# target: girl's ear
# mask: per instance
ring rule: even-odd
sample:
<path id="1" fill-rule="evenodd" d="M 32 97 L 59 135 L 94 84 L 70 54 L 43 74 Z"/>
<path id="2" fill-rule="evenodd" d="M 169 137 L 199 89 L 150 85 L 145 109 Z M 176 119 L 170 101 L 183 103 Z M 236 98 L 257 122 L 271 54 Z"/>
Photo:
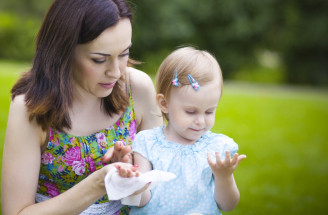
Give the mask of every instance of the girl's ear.
<path id="1" fill-rule="evenodd" d="M 163 94 L 157 94 L 156 96 L 156 100 L 158 105 L 163 113 L 168 113 L 168 105 L 166 100 Z"/>

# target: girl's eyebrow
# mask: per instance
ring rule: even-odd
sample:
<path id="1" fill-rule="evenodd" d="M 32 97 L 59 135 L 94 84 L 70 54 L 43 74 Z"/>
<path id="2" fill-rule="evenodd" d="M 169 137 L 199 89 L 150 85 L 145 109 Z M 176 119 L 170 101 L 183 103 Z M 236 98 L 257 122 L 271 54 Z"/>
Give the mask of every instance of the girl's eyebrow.
<path id="1" fill-rule="evenodd" d="M 105 56 L 111 56 L 111 54 L 97 52 L 94 52 L 90 54 L 95 54 Z M 126 52 L 125 51 L 131 48 L 132 44 L 132 42 L 127 48 L 122 51 L 122 52 Z"/>

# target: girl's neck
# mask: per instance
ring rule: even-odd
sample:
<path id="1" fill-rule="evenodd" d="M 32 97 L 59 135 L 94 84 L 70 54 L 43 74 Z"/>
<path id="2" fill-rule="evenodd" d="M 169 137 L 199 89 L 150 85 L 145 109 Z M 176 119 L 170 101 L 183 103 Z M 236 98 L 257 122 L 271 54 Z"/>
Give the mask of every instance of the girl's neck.
<path id="1" fill-rule="evenodd" d="M 198 140 L 193 140 L 187 139 L 178 134 L 173 128 L 168 125 L 164 127 L 163 132 L 165 137 L 168 141 L 176 143 L 182 145 L 192 145 Z"/>

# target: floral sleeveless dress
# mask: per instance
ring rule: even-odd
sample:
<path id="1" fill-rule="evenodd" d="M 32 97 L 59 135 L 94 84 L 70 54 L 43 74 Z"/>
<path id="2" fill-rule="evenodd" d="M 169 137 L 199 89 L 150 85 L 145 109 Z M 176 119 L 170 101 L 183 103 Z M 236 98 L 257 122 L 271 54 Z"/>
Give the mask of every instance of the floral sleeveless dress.
<path id="1" fill-rule="evenodd" d="M 106 164 L 102 163 L 101 159 L 108 149 L 113 146 L 116 141 L 123 141 L 126 145 L 131 145 L 136 133 L 136 122 L 131 93 L 130 92 L 129 104 L 125 112 L 114 125 L 96 133 L 86 136 L 76 136 L 61 132 L 51 128 L 49 141 L 46 149 L 41 156 L 41 165 L 37 193 L 36 198 L 36 202 L 40 202 L 58 195 L 69 189 L 84 179 L 93 172 L 101 168 Z M 121 205 L 120 201 L 109 201 L 106 194 L 81 214 L 128 214 L 128 208 Z"/>

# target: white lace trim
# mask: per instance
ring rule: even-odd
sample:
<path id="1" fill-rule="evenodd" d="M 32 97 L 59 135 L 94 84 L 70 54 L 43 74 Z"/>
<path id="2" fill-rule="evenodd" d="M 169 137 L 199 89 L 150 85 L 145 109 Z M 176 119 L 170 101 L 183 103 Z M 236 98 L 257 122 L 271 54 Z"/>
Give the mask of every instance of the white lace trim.
<path id="1" fill-rule="evenodd" d="M 93 215 L 95 214 L 100 215 L 104 214 L 109 215 L 113 214 L 119 210 L 120 210 L 122 206 L 123 206 L 119 200 L 117 201 L 112 201 L 99 204 L 94 204 L 90 206 L 79 215 Z M 36 196 L 36 201 L 37 203 L 50 199 L 50 197 L 37 193 Z"/>

